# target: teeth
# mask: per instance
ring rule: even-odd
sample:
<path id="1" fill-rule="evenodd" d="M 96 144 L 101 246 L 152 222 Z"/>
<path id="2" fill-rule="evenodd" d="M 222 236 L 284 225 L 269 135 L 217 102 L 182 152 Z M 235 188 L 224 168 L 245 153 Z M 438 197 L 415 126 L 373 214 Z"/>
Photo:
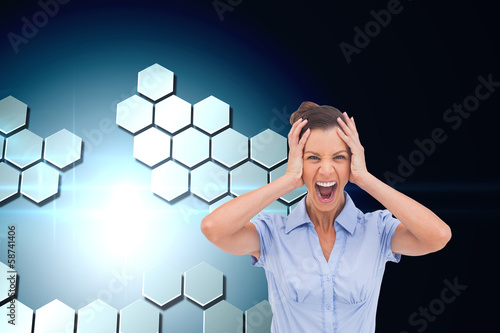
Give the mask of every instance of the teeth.
<path id="1" fill-rule="evenodd" d="M 329 187 L 334 185 L 337 183 L 334 181 L 330 182 L 316 182 L 317 185 L 324 187 Z"/>

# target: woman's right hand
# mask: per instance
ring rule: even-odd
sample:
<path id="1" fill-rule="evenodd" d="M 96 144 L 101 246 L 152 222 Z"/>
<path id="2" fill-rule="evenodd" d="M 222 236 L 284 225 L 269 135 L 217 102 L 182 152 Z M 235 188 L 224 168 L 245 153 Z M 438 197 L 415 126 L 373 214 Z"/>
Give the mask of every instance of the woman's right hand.
<path id="1" fill-rule="evenodd" d="M 300 118 L 293 124 L 288 136 L 289 152 L 287 169 L 284 176 L 287 176 L 293 184 L 294 188 L 298 188 L 303 186 L 302 171 L 303 173 L 303 150 L 306 142 L 310 134 L 310 129 L 307 129 L 302 136 L 302 137 L 299 141 L 299 135 L 302 129 L 307 123 L 307 119 L 303 120 L 304 119 Z"/>

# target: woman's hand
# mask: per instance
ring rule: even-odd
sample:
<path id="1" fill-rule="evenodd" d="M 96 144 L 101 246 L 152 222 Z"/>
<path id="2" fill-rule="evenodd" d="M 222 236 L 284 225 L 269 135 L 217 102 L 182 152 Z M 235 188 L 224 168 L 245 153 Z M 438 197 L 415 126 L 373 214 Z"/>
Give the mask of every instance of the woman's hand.
<path id="1" fill-rule="evenodd" d="M 291 129 L 288 135 L 289 151 L 287 170 L 284 175 L 289 177 L 295 189 L 303 186 L 302 172 L 303 168 L 303 150 L 306 142 L 310 134 L 310 129 L 307 129 L 304 133 L 301 139 L 299 141 L 299 135 L 302 129 L 307 123 L 307 119 L 303 120 L 304 119 L 300 118 L 293 124 Z"/>
<path id="2" fill-rule="evenodd" d="M 368 174 L 366 166 L 364 153 L 364 149 L 360 142 L 358 134 L 354 121 L 353 117 L 349 118 L 345 111 L 342 116 L 337 119 L 337 120 L 341 128 L 337 128 L 337 132 L 340 137 L 349 147 L 351 151 L 351 162 L 349 180 L 352 183 L 357 184 L 362 178 Z"/>

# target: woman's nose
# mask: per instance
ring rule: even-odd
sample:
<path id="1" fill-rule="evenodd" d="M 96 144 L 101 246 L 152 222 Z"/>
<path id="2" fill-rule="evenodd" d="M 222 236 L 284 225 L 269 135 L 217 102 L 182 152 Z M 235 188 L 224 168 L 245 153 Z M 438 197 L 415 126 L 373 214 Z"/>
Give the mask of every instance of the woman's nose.
<path id="1" fill-rule="evenodd" d="M 319 172 L 321 176 L 329 176 L 335 173 L 335 169 L 333 163 L 329 162 L 322 162 L 319 169 Z"/>

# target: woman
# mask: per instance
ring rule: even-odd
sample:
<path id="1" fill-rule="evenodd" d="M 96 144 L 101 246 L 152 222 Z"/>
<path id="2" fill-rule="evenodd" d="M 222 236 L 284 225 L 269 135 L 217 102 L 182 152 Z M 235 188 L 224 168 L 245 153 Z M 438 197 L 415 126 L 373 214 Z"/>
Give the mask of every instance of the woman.
<path id="1" fill-rule="evenodd" d="M 451 238 L 451 230 L 439 217 L 422 205 L 384 183 L 368 172 L 365 164 L 364 149 L 360 142 L 354 119 L 330 106 L 322 106 L 305 101 L 291 117 L 292 126 L 288 138 L 290 148 L 287 169 L 285 175 L 262 187 L 233 199 L 217 209 L 203 219 L 201 229 L 207 239 L 224 251 L 236 255 L 251 254 L 253 265 L 264 267 L 268 283 L 269 299 L 273 313 L 272 332 L 375 332 L 376 308 L 386 261 L 399 262 L 401 255 L 422 255 L 442 249 Z M 307 189 L 307 194 L 287 217 L 260 212 L 280 197 L 304 185 Z M 360 212 L 344 188 L 348 181 L 357 185 L 381 203 L 386 209 L 368 213 Z M 248 222 L 260 211 L 257 221 Z"/>

